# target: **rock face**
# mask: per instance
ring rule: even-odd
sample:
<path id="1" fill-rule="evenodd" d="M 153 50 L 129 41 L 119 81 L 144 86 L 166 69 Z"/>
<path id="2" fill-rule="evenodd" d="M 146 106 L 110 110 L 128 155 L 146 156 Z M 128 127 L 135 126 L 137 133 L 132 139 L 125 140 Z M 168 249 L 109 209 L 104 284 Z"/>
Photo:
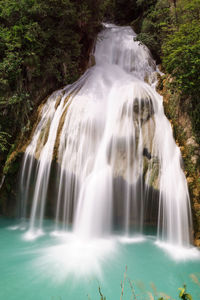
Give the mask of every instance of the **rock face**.
<path id="1" fill-rule="evenodd" d="M 143 176 L 144 180 L 150 165 L 152 165 L 154 170 L 154 166 L 155 157 L 151 155 L 155 128 L 154 111 L 152 101 L 147 98 L 145 99 L 138 99 L 136 98 L 132 107 L 132 111 L 131 112 L 126 102 L 124 106 L 123 106 L 121 114 L 121 126 L 119 123 L 119 127 L 121 127 L 120 133 L 112 138 L 108 147 L 107 151 L 108 163 L 113 166 L 113 173 L 114 177 L 123 177 L 124 180 L 129 182 L 130 180 L 127 173 L 129 167 L 132 171 L 135 167 L 136 172 L 135 175 L 138 179 L 141 175 L 141 168 L 144 171 Z M 127 111 L 129 115 L 130 113 L 130 118 L 132 118 L 133 124 L 132 132 L 134 132 L 134 135 L 130 135 L 130 137 L 127 137 L 126 127 L 123 126 L 123 122 L 124 118 L 127 118 Z M 156 178 L 150 180 L 152 188 L 158 189 L 158 185 L 156 185 Z M 142 153 L 143 155 L 143 161 L 138 162 Z M 135 180 L 135 178 L 132 178 L 132 184 Z M 127 153 L 130 153 L 130 157 L 127 156 Z M 153 177 L 156 177 L 153 170 Z M 113 156 L 115 157 L 113 160 Z"/>
<path id="2" fill-rule="evenodd" d="M 176 142 L 179 146 L 182 154 L 183 160 L 183 166 L 186 177 L 188 183 L 193 214 L 194 228 L 194 244 L 200 248 L 200 146 L 197 141 L 193 132 L 192 125 L 188 112 L 190 111 L 190 99 L 182 99 L 180 94 L 173 86 L 173 79 L 169 76 L 163 76 L 159 81 L 157 88 L 159 93 L 163 95 L 164 106 L 165 112 L 172 125 L 174 135 Z"/>

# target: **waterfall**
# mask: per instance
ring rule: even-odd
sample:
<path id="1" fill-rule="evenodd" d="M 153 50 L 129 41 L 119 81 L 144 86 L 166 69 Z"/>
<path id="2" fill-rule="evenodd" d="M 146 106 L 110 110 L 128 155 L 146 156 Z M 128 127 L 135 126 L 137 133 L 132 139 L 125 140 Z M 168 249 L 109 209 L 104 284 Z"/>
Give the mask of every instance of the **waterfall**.
<path id="1" fill-rule="evenodd" d="M 82 238 L 87 239 L 111 235 L 117 230 L 121 235 L 130 236 L 143 233 L 145 224 L 156 224 L 158 239 L 177 245 L 184 246 L 190 245 L 192 226 L 190 202 L 186 179 L 181 166 L 181 154 L 173 138 L 171 126 L 164 114 L 162 98 L 155 90 L 158 69 L 147 47 L 134 40 L 136 35 L 130 27 L 121 27 L 110 24 L 104 24 L 103 30 L 99 33 L 93 53 L 95 65 L 89 68 L 78 81 L 51 95 L 41 109 L 40 118 L 24 155 L 22 166 L 20 186 L 22 202 L 21 209 L 23 218 L 30 216 L 30 225 L 29 232 L 36 235 L 41 233 L 43 228 L 43 220 L 46 215 L 49 206 L 53 207 L 56 230 L 73 230 L 76 235 Z"/>

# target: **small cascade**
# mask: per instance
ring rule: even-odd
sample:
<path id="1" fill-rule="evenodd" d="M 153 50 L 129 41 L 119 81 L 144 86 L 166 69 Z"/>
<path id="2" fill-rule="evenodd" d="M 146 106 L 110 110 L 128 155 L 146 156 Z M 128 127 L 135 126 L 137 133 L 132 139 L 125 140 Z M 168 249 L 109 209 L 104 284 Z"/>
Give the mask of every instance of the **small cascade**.
<path id="1" fill-rule="evenodd" d="M 42 108 L 39 121 L 33 133 L 32 139 L 26 150 L 23 160 L 20 185 L 22 204 L 22 218 L 30 217 L 30 224 L 29 233 L 38 236 L 42 231 L 44 217 L 49 214 L 48 209 L 52 206 L 51 215 L 55 214 L 55 230 L 73 230 L 76 235 L 83 239 L 88 239 L 109 236 L 117 232 L 126 237 L 143 233 L 145 225 L 152 224 L 157 225 L 158 239 L 180 246 L 188 246 L 191 241 L 192 224 L 190 203 L 186 179 L 181 166 L 181 153 L 174 140 L 170 124 L 164 114 L 162 98 L 155 90 L 157 69 L 149 51 L 145 46 L 134 40 L 136 35 L 130 27 L 121 27 L 110 24 L 104 24 L 104 28 L 98 36 L 94 51 L 95 65 L 87 70 L 83 76 L 76 82 L 52 94 Z"/>

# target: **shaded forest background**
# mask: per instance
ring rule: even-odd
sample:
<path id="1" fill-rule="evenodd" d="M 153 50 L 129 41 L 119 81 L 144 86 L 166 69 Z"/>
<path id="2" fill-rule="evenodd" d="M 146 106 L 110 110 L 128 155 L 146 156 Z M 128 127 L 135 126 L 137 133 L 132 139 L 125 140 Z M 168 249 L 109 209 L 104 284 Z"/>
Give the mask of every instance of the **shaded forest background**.
<path id="1" fill-rule="evenodd" d="M 162 92 L 167 90 L 170 105 L 166 109 L 166 114 L 173 122 L 173 128 L 176 141 L 182 146 L 187 138 L 180 126 L 176 126 L 177 120 L 177 107 L 188 114 L 193 131 L 188 134 L 195 137 L 198 145 L 191 144 L 184 148 L 182 152 L 184 159 L 186 174 L 190 181 L 190 191 L 197 204 L 195 215 L 199 221 L 197 225 L 200 239 L 200 209 L 199 190 L 195 192 L 200 186 L 200 179 L 198 173 L 200 163 L 198 154 L 193 164 L 194 153 L 200 142 L 200 21 L 200 0 L 94 0 L 0 0 L 0 135 L 0 186 L 1 184 L 1 175 L 9 173 L 9 160 L 18 143 L 19 136 L 29 135 L 33 125 L 33 115 L 40 103 L 53 91 L 77 80 L 87 67 L 89 56 L 97 34 L 102 28 L 102 21 L 112 22 L 121 25 L 130 25 L 138 34 L 137 39 L 147 45 L 157 63 L 161 65 L 162 70 L 165 74 L 159 83 L 159 88 Z M 6 180 L 5 197 L 0 199 L 0 203 L 9 197 L 12 186 L 13 176 Z M 10 172 L 14 177 L 20 165 L 15 165 Z M 167 88 L 162 85 L 167 81 Z"/>

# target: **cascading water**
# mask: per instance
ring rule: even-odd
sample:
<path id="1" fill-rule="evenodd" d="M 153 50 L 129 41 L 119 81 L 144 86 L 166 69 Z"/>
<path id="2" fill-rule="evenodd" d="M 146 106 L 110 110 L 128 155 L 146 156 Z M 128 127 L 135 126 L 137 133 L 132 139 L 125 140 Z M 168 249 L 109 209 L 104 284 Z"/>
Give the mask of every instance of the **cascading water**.
<path id="1" fill-rule="evenodd" d="M 87 70 L 83 76 L 75 83 L 51 95 L 41 111 L 41 118 L 34 132 L 32 140 L 26 150 L 23 162 L 20 187 L 23 195 L 22 213 L 24 218 L 30 213 L 30 234 L 37 235 L 42 231 L 42 224 L 46 206 L 50 205 L 51 191 L 54 190 L 55 218 L 56 229 L 67 229 L 72 223 L 72 229 L 76 235 L 82 238 L 92 238 L 110 235 L 117 229 L 124 235 L 128 236 L 138 233 L 142 233 L 144 224 L 156 222 L 158 230 L 158 238 L 173 244 L 182 246 L 190 243 L 192 225 L 190 204 L 186 180 L 181 165 L 181 158 L 180 151 L 174 141 L 170 124 L 164 114 L 162 103 L 162 97 L 155 91 L 157 68 L 147 48 L 133 39 L 137 36 L 131 28 L 105 24 L 103 30 L 98 36 L 94 52 L 95 65 Z"/>

